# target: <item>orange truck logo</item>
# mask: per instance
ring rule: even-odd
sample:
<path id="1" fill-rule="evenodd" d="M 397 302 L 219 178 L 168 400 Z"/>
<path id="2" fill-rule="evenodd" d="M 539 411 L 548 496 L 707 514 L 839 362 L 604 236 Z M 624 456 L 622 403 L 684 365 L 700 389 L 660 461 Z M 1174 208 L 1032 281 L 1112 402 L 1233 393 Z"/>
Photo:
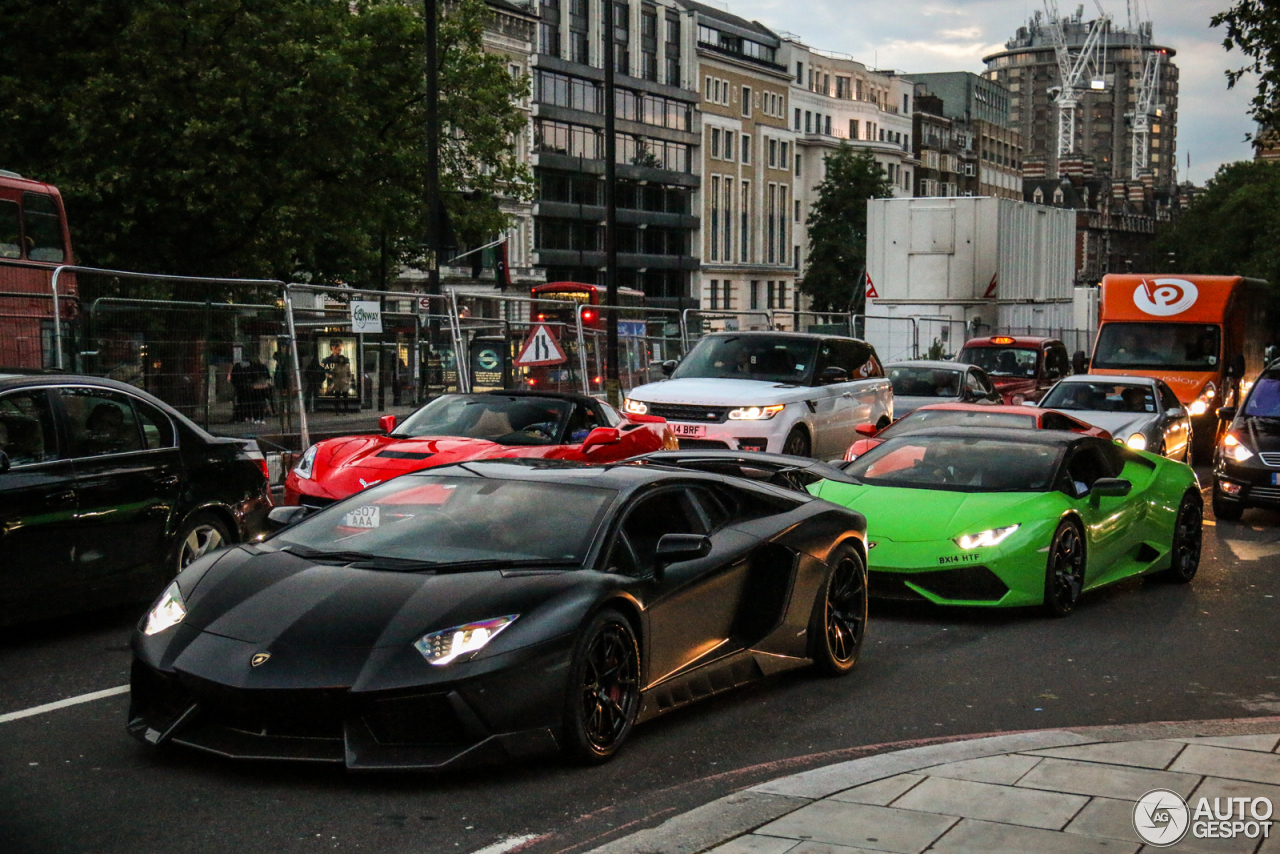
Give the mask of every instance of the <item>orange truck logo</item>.
<path id="1" fill-rule="evenodd" d="M 1199 296 L 1199 291 L 1194 283 L 1180 278 L 1158 278 L 1150 279 L 1143 277 L 1133 292 L 1133 303 L 1140 311 L 1153 316 L 1166 317 L 1182 313 L 1193 306 Z"/>

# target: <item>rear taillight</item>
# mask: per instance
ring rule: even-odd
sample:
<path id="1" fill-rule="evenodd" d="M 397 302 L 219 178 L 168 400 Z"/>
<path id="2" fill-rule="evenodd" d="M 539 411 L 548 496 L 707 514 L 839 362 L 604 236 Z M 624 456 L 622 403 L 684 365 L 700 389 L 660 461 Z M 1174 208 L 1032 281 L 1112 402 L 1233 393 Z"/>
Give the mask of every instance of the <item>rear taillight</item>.
<path id="1" fill-rule="evenodd" d="M 256 463 L 262 472 L 265 481 L 269 483 L 270 479 L 269 467 L 265 456 L 261 451 L 255 450 L 246 450 L 244 453 L 245 458 L 252 460 Z"/>

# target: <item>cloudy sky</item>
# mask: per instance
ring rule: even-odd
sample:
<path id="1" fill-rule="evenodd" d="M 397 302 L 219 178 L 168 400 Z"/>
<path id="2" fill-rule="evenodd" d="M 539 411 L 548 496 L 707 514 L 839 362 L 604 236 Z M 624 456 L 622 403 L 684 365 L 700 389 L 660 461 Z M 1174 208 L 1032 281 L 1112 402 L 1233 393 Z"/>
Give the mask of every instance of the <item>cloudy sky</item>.
<path id="1" fill-rule="evenodd" d="M 809 46 L 847 53 L 868 65 L 914 72 L 961 70 L 983 71 L 982 56 L 997 51 L 1036 10 L 1044 8 L 1038 0 L 822 0 L 712 0 L 737 15 L 759 21 L 774 30 L 795 33 Z M 1253 157 L 1243 137 L 1254 129 L 1247 117 L 1248 103 L 1254 91 L 1250 78 L 1228 92 L 1223 71 L 1241 61 L 1238 51 L 1229 54 L 1222 48 L 1223 30 L 1208 27 L 1211 16 L 1229 6 L 1230 0 L 1179 0 L 1159 2 L 1133 0 L 1135 17 L 1153 21 L 1155 40 L 1177 51 L 1175 61 L 1180 71 L 1180 109 L 1177 147 L 1180 179 L 1202 184 L 1224 163 Z M 1127 24 L 1126 5 L 1115 0 L 1099 0 L 1120 26 Z M 1073 13 L 1079 0 L 1058 0 L 1061 13 Z M 1086 0 L 1086 18 L 1096 17 L 1095 0 Z"/>

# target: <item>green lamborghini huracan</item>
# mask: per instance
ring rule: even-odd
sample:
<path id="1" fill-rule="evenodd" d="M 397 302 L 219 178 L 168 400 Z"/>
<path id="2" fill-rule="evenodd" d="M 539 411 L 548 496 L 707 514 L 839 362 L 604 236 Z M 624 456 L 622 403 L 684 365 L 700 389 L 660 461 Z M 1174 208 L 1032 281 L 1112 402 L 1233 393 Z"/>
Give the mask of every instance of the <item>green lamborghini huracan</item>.
<path id="1" fill-rule="evenodd" d="M 1189 582 L 1196 574 L 1200 557 L 1203 507 L 1198 480 L 1189 466 L 1098 438 L 1075 433 L 953 427 L 921 431 L 888 441 L 843 467 L 850 483 L 827 478 L 808 485 L 811 493 L 866 515 L 870 595 L 962 606 L 1043 606 L 1051 615 L 1065 616 L 1073 610 L 1082 592 L 1131 576 L 1160 573 L 1177 582 Z"/>

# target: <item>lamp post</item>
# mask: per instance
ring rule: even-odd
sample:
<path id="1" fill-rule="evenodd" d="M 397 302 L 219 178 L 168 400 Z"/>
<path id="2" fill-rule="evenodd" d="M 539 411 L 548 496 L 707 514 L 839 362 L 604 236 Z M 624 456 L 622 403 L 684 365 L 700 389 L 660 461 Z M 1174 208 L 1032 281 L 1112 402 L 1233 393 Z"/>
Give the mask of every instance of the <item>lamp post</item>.
<path id="1" fill-rule="evenodd" d="M 608 402 L 615 407 L 620 406 L 618 323 L 616 180 L 615 88 L 616 38 L 614 19 L 615 6 L 613 0 L 604 0 L 604 23 L 605 149 L 605 198 L 606 220 L 605 226 L 606 332 L 606 393 Z"/>
<path id="2" fill-rule="evenodd" d="M 438 28 L 437 0 L 424 0 L 426 85 L 426 143 L 427 155 L 425 187 L 428 208 L 427 213 L 427 244 L 432 256 L 427 282 L 427 294 L 440 295 L 440 255 L 441 251 L 440 216 L 439 135 Z"/>

